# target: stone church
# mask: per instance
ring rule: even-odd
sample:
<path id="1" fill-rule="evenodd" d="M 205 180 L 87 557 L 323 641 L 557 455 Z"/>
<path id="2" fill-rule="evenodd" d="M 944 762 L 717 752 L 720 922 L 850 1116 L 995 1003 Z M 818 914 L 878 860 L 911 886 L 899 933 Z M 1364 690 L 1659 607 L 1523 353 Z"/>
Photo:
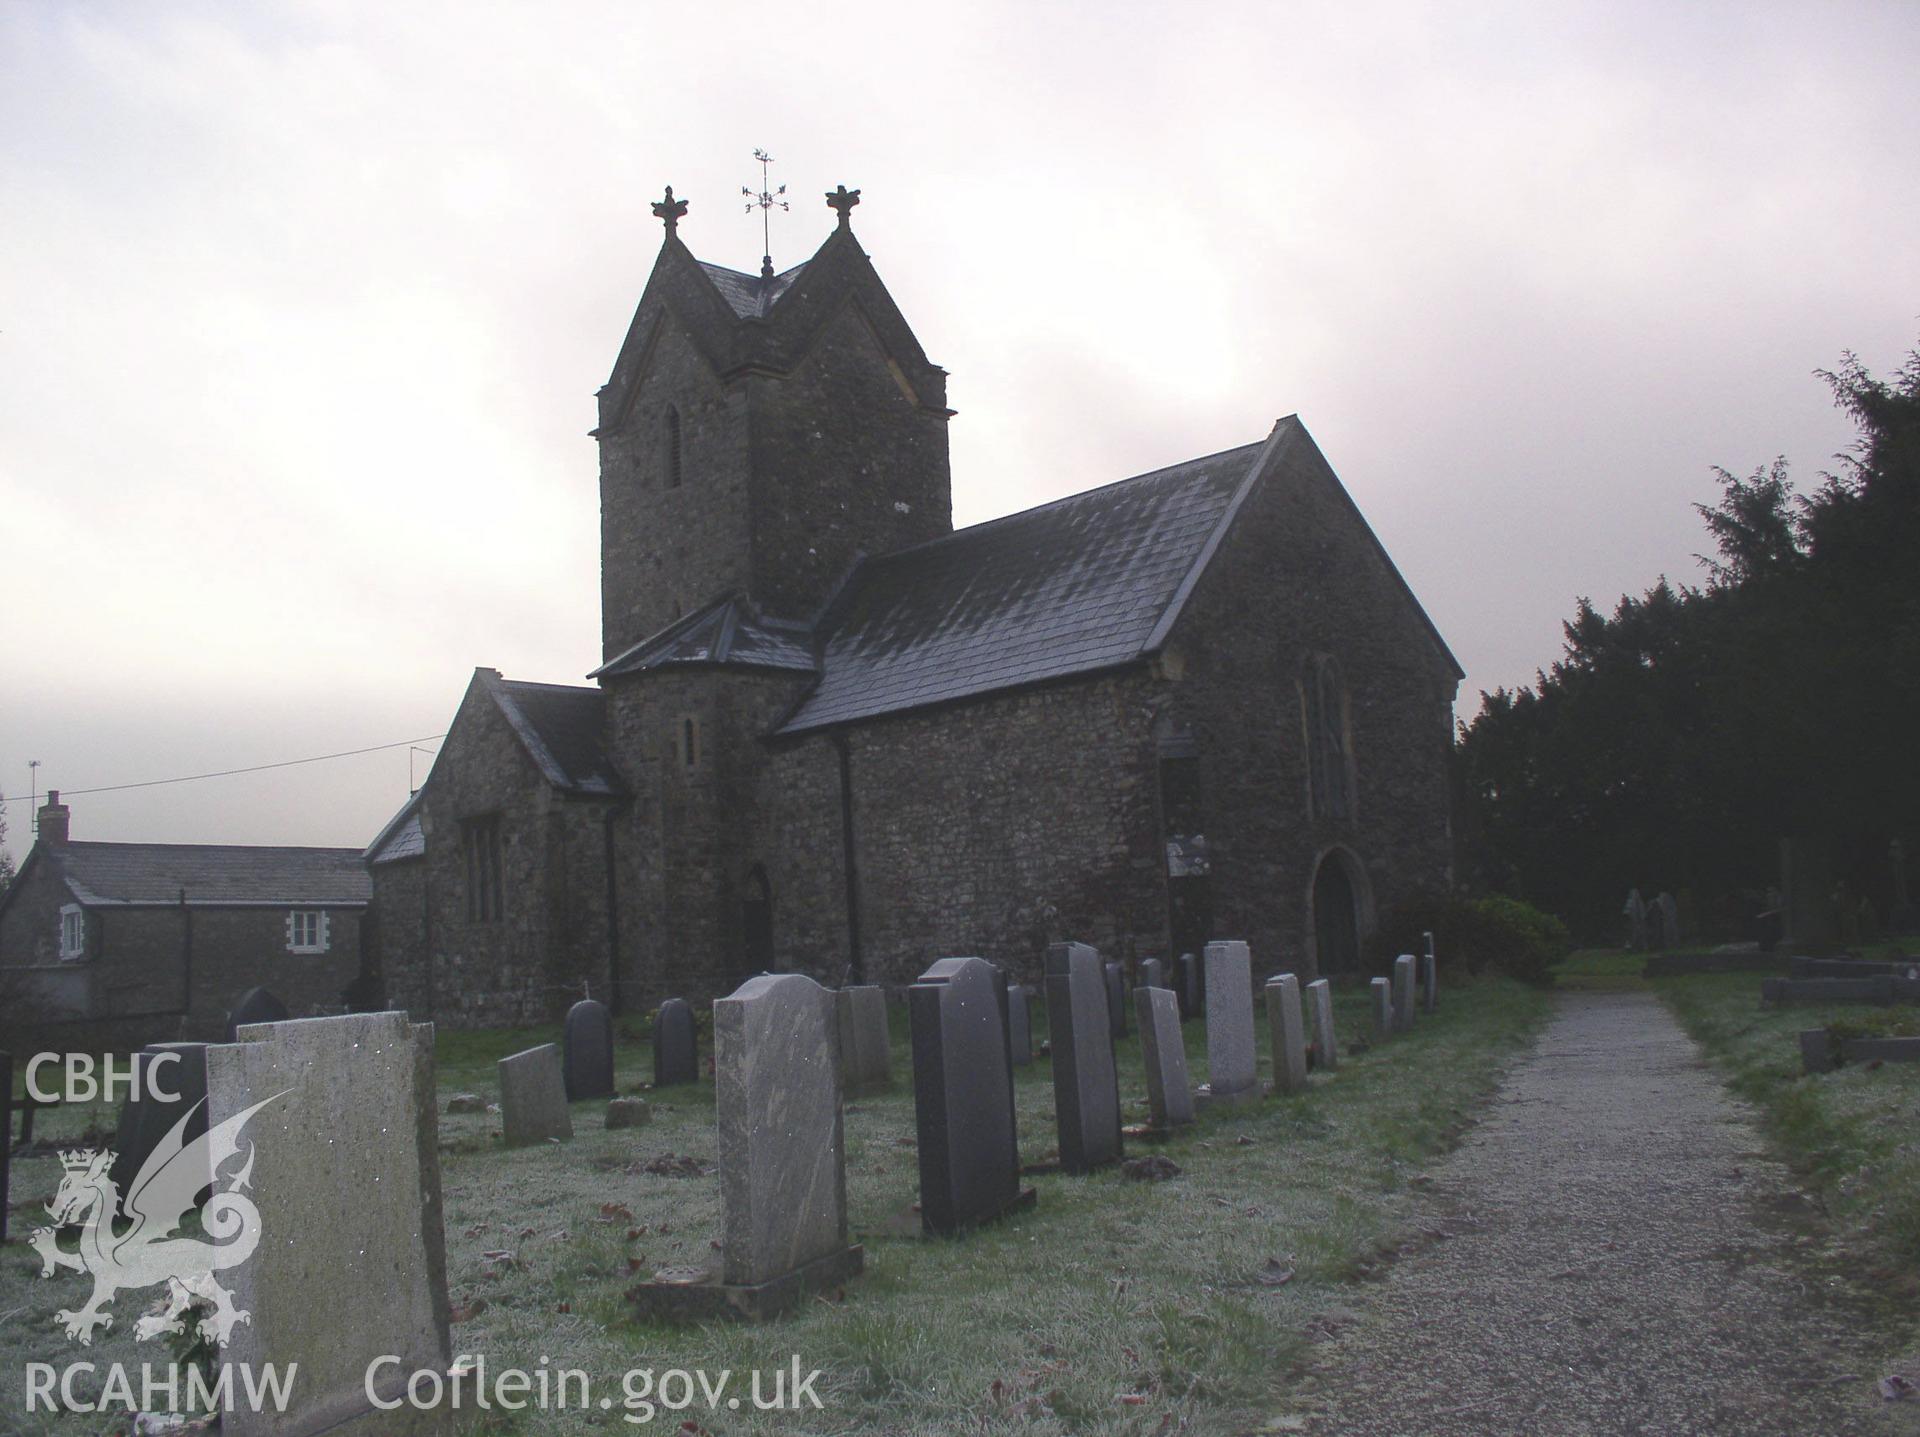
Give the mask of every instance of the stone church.
<path id="1" fill-rule="evenodd" d="M 585 687 L 526 683 L 476 669 L 426 783 L 370 845 L 374 949 L 388 1001 L 455 1027 L 547 1020 L 586 990 L 632 1012 L 674 995 L 706 1000 L 763 969 L 902 985 L 945 955 L 984 955 L 1031 979 L 1050 940 L 1080 939 L 1123 961 L 1195 950 L 1211 935 L 1249 939 L 1260 970 L 1350 970 L 1376 917 L 1405 895 L 1451 883 L 1448 761 L 1459 666 L 1307 431 L 1290 416 L 1253 441 L 961 530 L 952 528 L 946 373 L 929 359 L 850 227 L 858 190 L 828 195 L 839 222 L 812 258 L 784 272 L 741 273 L 697 260 L 676 232 L 687 202 L 663 199 L 664 240 L 599 404 L 603 659 Z"/>

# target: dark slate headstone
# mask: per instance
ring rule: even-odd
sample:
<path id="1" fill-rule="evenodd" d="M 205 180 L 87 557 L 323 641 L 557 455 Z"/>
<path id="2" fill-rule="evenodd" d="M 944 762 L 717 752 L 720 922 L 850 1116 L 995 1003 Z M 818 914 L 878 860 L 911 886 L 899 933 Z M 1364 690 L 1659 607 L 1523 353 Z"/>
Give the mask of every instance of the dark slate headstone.
<path id="1" fill-rule="evenodd" d="M 13 1105 L 13 1060 L 10 1053 L 0 1051 L 0 1243 L 5 1243 L 7 1232 L 7 1217 L 10 1201 L 10 1156 L 13 1143 L 12 1119 Z"/>
<path id="2" fill-rule="evenodd" d="M 1920 1062 L 1920 1037 L 1843 1038 L 1839 1044 L 1841 1057 L 1848 1063 L 1876 1062 L 1909 1063 Z"/>
<path id="3" fill-rule="evenodd" d="M 570 1007 L 564 1022 L 562 1040 L 564 1089 L 568 1101 L 612 1096 L 615 1090 L 614 1037 L 611 1016 L 607 1007 L 596 1000 L 584 999 Z"/>
<path id="4" fill-rule="evenodd" d="M 1122 1157 L 1120 1110 L 1110 1014 L 1102 965 L 1098 952 L 1085 944 L 1063 943 L 1049 946 L 1045 964 L 1047 1005 L 1061 1166 L 1068 1173 L 1086 1173 Z"/>
<path id="5" fill-rule="evenodd" d="M 1165 964 L 1158 958 L 1147 958 L 1139 961 L 1137 987 L 1167 988 Z"/>
<path id="6" fill-rule="evenodd" d="M 135 1091 L 120 1107 L 110 1174 L 124 1200 L 129 1195 L 140 1168 L 173 1127 L 192 1112 L 181 1141 L 188 1144 L 208 1130 L 205 1100 L 207 1093 L 206 1043 L 159 1043 L 146 1046 L 132 1056 L 137 1079 Z"/>
<path id="7" fill-rule="evenodd" d="M 908 989 L 920 1181 L 922 1226 L 930 1233 L 953 1233 L 992 1219 L 1029 1199 L 1020 1189 L 1008 1024 L 1010 991 L 1003 970 L 985 960 L 970 957 L 940 960 Z"/>
<path id="8" fill-rule="evenodd" d="M 235 1001 L 227 1016 L 224 1042 L 235 1043 L 237 1030 L 243 1026 L 289 1021 L 290 1014 L 286 1004 L 275 994 L 263 987 L 254 987 L 243 992 Z"/>
<path id="9" fill-rule="evenodd" d="M 1422 1011 L 1430 1015 L 1437 1010 L 1437 960 L 1434 936 L 1431 931 L 1423 933 L 1423 949 L 1419 959 L 1419 982 Z"/>
<path id="10" fill-rule="evenodd" d="M 1858 960 L 1823 958 L 1795 957 L 1790 959 L 1788 976 L 1793 979 L 1861 978 L 1882 976 L 1907 977 L 1920 977 L 1920 960 Z"/>
<path id="11" fill-rule="evenodd" d="M 1103 972 L 1111 1033 L 1115 1040 L 1127 1036 L 1128 1030 L 1124 975 L 1122 965 L 1117 962 L 1108 962 L 1103 965 Z"/>
<path id="12" fill-rule="evenodd" d="M 1174 966 L 1173 984 L 1182 1022 L 1188 1021 L 1201 1012 L 1200 976 L 1201 964 L 1195 954 L 1187 953 L 1179 956 Z"/>
<path id="13" fill-rule="evenodd" d="M 1891 1004 L 1895 999 L 1897 978 L 1883 975 L 1876 977 L 1796 980 L 1771 978 L 1762 981 L 1762 1002 L 1857 1003 Z"/>
<path id="14" fill-rule="evenodd" d="M 1838 1064 L 1829 1029 L 1822 1028 L 1810 1030 L 1802 1030 L 1798 1037 L 1804 1073 L 1810 1075 L 1831 1072 Z"/>
<path id="15" fill-rule="evenodd" d="M 1025 985 L 1010 985 L 1007 989 L 1009 1042 L 1013 1066 L 1029 1066 L 1033 1058 L 1029 993 Z"/>
<path id="16" fill-rule="evenodd" d="M 683 999 L 673 998 L 663 1003 L 655 1019 L 653 1033 L 654 1086 L 659 1087 L 698 1082 L 697 1041 L 693 1010 Z"/>

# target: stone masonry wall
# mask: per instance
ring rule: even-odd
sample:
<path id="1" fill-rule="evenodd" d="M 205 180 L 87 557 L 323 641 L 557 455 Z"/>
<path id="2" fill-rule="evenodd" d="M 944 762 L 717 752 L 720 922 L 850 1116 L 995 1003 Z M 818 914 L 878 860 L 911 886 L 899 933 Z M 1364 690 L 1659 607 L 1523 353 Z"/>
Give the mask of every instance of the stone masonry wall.
<path id="1" fill-rule="evenodd" d="M 981 956 L 1007 965 L 1017 980 L 1037 981 L 1047 943 L 1069 939 L 1088 942 L 1121 960 L 1165 951 L 1166 903 L 1153 793 L 1153 680 L 1136 670 L 876 721 L 849 731 L 861 929 L 866 981 L 905 985 L 942 956 Z M 816 882 L 834 872 L 829 849 L 840 846 L 837 760 L 823 735 L 784 749 L 777 777 L 798 776 L 777 832 L 807 835 Z M 825 892 L 801 906 L 819 936 L 833 933 L 830 905 L 844 902 L 843 892 Z M 834 824 L 788 825 L 802 807 L 817 813 L 830 777 Z M 776 903 L 776 936 L 788 932 Z"/>
<path id="2" fill-rule="evenodd" d="M 1257 971 L 1316 971 L 1311 896 L 1318 860 L 1337 845 L 1357 858 L 1376 915 L 1416 888 L 1444 888 L 1451 882 L 1448 768 L 1456 677 L 1325 462 L 1301 431 L 1282 455 L 1270 482 L 1257 486 L 1184 612 L 1160 665 L 1174 696 L 1169 718 L 1191 729 L 1198 743 L 1211 865 L 1214 932 L 1250 941 Z M 1346 820 L 1310 816 L 1302 682 L 1311 655 L 1333 654 L 1346 684 L 1358 803 Z"/>
<path id="3" fill-rule="evenodd" d="M 669 315 L 641 377 L 629 419 L 600 437 L 603 658 L 612 657 L 722 593 L 748 587 L 750 574 L 747 392 L 721 385 L 707 361 Z M 665 415 L 671 405 L 681 419 L 681 484 L 668 487 Z"/>
<path id="4" fill-rule="evenodd" d="M 423 791 L 425 952 L 404 952 L 406 925 L 389 931 L 379 957 L 392 1002 L 405 993 L 410 1017 L 460 1028 L 541 1022 L 557 1017 L 588 989 L 605 993 L 610 965 L 603 821 L 613 801 L 572 799 L 556 793 L 535 770 L 492 698 L 477 680 L 469 689 Z M 504 912 L 497 920 L 470 917 L 463 820 L 498 814 L 502 841 Z M 377 896 L 395 891 L 376 870 Z"/>
<path id="5" fill-rule="evenodd" d="M 908 380 L 884 352 L 858 309 L 849 303 L 828 319 L 790 375 L 747 377 L 751 429 L 752 539 L 752 594 L 768 612 L 806 618 L 828 599 L 859 553 L 884 553 L 951 532 L 951 497 L 946 413 L 907 393 Z"/>
<path id="6" fill-rule="evenodd" d="M 785 674 L 699 669 L 642 673 L 613 681 L 608 690 L 608 741 L 632 789 L 632 803 L 616 823 L 621 946 L 620 998 L 623 1008 L 639 1012 L 672 995 L 698 1002 L 726 994 L 750 973 L 741 908 L 752 866 L 763 861 L 756 824 L 757 800 L 779 781 L 768 777 L 769 754 L 759 740 L 791 705 L 805 681 Z M 694 762 L 685 761 L 685 723 L 695 723 Z"/>

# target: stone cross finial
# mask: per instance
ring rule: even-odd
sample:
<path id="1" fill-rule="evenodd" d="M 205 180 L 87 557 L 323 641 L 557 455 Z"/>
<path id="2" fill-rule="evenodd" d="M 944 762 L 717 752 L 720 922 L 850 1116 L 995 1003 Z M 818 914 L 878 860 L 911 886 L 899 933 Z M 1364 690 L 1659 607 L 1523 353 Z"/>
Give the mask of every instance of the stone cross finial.
<path id="1" fill-rule="evenodd" d="M 838 212 L 838 224 L 840 228 L 850 228 L 850 213 L 852 208 L 860 203 L 860 189 L 854 189 L 850 191 L 841 183 L 835 191 L 826 193 L 826 204 Z"/>
<path id="2" fill-rule="evenodd" d="M 675 200 L 671 185 L 665 187 L 664 200 L 651 204 L 652 213 L 663 221 L 668 235 L 672 236 L 676 234 L 678 220 L 687 212 L 688 202 L 684 200 Z"/>

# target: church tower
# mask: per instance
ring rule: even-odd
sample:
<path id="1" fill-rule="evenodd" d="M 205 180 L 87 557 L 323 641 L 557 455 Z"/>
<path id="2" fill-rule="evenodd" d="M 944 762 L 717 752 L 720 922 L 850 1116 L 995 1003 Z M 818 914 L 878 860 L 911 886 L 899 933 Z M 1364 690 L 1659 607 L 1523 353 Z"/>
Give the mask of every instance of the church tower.
<path id="1" fill-rule="evenodd" d="M 849 219 L 860 193 L 842 186 L 826 197 L 838 224 L 811 259 L 776 275 L 769 260 L 757 277 L 696 260 L 676 232 L 688 203 L 667 194 L 654 208 L 666 235 L 607 386 L 600 391 L 603 659 L 613 659 L 684 615 L 727 593 L 743 594 L 766 616 L 804 620 L 824 604 L 859 554 L 885 552 L 951 532 L 945 372 L 930 362 L 854 236 Z"/>

